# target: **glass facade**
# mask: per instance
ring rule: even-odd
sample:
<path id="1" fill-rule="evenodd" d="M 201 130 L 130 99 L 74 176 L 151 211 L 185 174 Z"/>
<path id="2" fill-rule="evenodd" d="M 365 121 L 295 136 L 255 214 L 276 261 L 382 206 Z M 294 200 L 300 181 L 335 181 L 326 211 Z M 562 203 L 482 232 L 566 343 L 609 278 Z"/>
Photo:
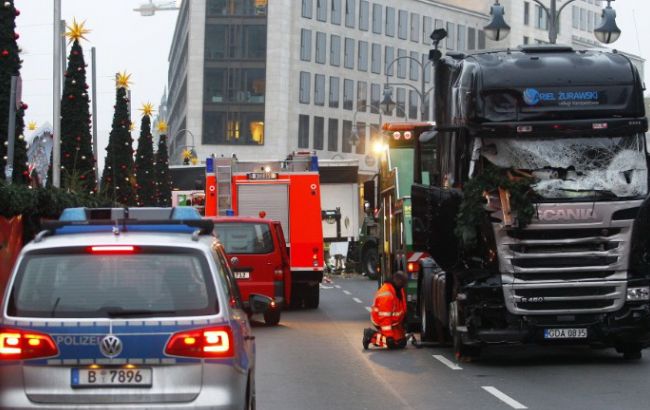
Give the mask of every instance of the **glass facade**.
<path id="1" fill-rule="evenodd" d="M 203 119 L 203 144 L 227 145 L 264 145 L 264 118 L 266 83 L 267 0 L 206 0 L 206 10 L 204 84 Z M 311 14 L 310 0 L 305 0 L 303 4 L 303 15 Z"/>

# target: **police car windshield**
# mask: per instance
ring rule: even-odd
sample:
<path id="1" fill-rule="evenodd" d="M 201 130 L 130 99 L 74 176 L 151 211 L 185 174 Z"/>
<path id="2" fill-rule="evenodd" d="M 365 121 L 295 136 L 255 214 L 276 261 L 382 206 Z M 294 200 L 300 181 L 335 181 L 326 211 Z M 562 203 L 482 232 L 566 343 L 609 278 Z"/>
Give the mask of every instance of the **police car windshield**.
<path id="1" fill-rule="evenodd" d="M 224 247 L 227 254 L 267 254 L 273 252 L 274 246 L 270 230 L 268 225 L 263 223 L 245 222 L 234 222 L 230 223 L 215 223 L 215 233 Z"/>
<path id="2" fill-rule="evenodd" d="M 532 188 L 542 197 L 548 199 L 582 199 L 591 198 L 608 199 L 644 197 L 648 192 L 648 170 L 646 161 L 645 142 L 642 135 L 611 137 L 591 136 L 564 138 L 541 138 L 537 137 L 507 138 L 483 138 L 480 154 L 491 163 L 501 168 L 512 168 L 533 177 L 536 181 Z"/>
<path id="3" fill-rule="evenodd" d="M 41 254 L 28 254 L 21 265 L 10 295 L 8 315 L 19 317 L 60 318 L 111 317 L 167 317 L 209 315 L 218 313 L 215 289 L 207 262 L 202 254 L 171 250 L 161 251 L 141 250 L 135 254 L 103 255 L 89 254 L 82 250 Z"/>

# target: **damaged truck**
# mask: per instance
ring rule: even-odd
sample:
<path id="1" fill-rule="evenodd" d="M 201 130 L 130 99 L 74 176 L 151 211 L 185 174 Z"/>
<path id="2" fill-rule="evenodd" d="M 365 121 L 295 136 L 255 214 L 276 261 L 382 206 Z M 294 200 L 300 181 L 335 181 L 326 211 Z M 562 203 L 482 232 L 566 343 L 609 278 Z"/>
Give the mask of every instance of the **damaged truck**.
<path id="1" fill-rule="evenodd" d="M 650 345 L 650 210 L 648 202 L 648 165 L 645 135 L 648 127 L 644 108 L 642 79 L 629 58 L 617 52 L 576 50 L 562 46 L 526 46 L 513 50 L 448 55 L 436 62 L 435 131 L 420 135 L 417 151 L 435 154 L 424 156 L 416 154 L 412 200 L 414 249 L 429 256 L 419 260 L 417 316 L 421 323 L 422 340 L 452 342 L 456 356 L 477 356 L 485 346 L 496 344 L 583 344 L 598 348 L 614 348 L 628 359 L 640 359 L 642 349 Z"/>

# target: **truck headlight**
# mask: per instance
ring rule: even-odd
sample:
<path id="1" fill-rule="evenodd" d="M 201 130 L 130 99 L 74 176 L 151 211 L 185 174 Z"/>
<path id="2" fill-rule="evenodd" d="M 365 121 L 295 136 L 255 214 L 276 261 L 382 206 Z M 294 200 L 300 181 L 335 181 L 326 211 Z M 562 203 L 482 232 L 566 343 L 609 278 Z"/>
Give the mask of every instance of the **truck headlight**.
<path id="1" fill-rule="evenodd" d="M 627 301 L 650 301 L 650 287 L 631 287 L 627 289 Z"/>

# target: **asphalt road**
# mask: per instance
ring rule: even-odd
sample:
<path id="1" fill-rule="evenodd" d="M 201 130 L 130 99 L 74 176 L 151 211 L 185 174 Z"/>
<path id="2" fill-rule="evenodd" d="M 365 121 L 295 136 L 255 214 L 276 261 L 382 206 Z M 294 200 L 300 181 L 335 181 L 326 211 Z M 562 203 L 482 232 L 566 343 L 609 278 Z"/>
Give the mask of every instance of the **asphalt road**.
<path id="1" fill-rule="evenodd" d="M 381 409 L 530 409 L 650 409 L 650 349 L 642 361 L 628 362 L 612 350 L 596 351 L 586 348 L 550 347 L 488 348 L 479 360 L 471 363 L 456 363 L 449 348 L 415 348 L 411 346 L 401 351 L 364 351 L 361 342 L 363 328 L 369 326 L 369 311 L 376 284 L 362 277 L 334 278 L 334 284 L 321 285 L 321 304 L 318 310 L 284 312 L 279 327 L 254 326 L 257 339 L 257 403 L 260 410 Z"/>

